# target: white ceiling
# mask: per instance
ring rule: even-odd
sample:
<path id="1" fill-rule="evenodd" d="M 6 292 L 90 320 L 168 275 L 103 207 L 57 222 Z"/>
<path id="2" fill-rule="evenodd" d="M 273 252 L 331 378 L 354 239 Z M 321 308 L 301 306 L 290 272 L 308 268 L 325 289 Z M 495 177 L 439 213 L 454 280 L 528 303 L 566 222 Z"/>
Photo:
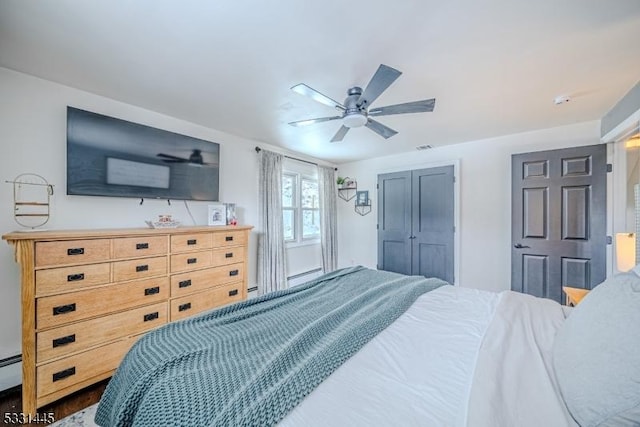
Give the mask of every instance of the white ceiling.
<path id="1" fill-rule="evenodd" d="M 265 142 L 336 163 L 409 151 L 422 144 L 444 145 L 601 118 L 640 78 L 640 0 L 421 0 L 277 1 L 73 0 L 1 0 L 0 5 L 0 66 L 6 67 L 233 134 Z M 387 141 L 365 128 L 352 129 L 341 144 L 328 142 L 340 126 L 338 120 L 297 129 L 286 124 L 291 121 L 336 115 L 336 110 L 292 92 L 289 87 L 302 82 L 341 102 L 350 86 L 365 86 L 381 62 L 404 73 L 375 103 L 374 107 L 436 97 L 435 112 L 381 117 L 379 121 L 400 132 Z M 570 95 L 573 101 L 559 106 L 552 102 L 557 95 Z"/>

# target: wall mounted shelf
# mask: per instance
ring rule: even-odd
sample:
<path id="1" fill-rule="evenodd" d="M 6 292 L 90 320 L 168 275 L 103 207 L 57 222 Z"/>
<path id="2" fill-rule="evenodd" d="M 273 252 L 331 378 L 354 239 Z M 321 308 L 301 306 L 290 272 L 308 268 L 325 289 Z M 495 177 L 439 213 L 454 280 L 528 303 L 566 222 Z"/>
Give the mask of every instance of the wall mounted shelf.
<path id="1" fill-rule="evenodd" d="M 364 216 L 370 213 L 372 208 L 370 200 L 369 200 L 367 204 L 355 204 L 354 208 L 355 212 L 356 212 L 362 216 Z"/>
<path id="2" fill-rule="evenodd" d="M 21 226 L 34 229 L 43 225 L 48 222 L 50 215 L 50 199 L 53 194 L 53 185 L 48 183 L 46 179 L 39 175 L 31 173 L 24 173 L 17 176 L 14 180 L 4 182 L 13 184 L 14 214 L 14 220 Z"/>
<path id="3" fill-rule="evenodd" d="M 348 187 L 338 188 L 338 196 L 342 199 L 346 201 L 349 201 L 354 198 L 357 192 L 357 186 L 351 186 L 353 187 Z"/>

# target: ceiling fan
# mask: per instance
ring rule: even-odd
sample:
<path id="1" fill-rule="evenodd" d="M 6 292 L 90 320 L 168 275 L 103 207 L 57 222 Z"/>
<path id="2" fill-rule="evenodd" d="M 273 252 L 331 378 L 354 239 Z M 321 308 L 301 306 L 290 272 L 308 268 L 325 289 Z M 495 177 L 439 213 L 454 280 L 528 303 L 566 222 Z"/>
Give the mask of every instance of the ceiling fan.
<path id="1" fill-rule="evenodd" d="M 342 119 L 342 125 L 330 142 L 341 142 L 350 128 L 365 126 L 383 137 L 387 139 L 396 134 L 396 131 L 371 118 L 381 116 L 397 114 L 428 112 L 434 111 L 435 99 L 430 99 L 369 109 L 370 106 L 402 73 L 394 68 L 381 64 L 363 92 L 361 88 L 356 86 L 347 90 L 348 95 L 343 105 L 325 95 L 302 83 L 290 88 L 297 93 L 307 96 L 323 104 L 333 107 L 342 112 L 342 115 L 290 122 L 289 124 L 296 127 L 334 120 Z"/>
<path id="2" fill-rule="evenodd" d="M 192 166 L 196 166 L 213 165 L 213 163 L 208 163 L 204 162 L 201 150 L 199 149 L 193 149 L 189 157 L 187 158 L 180 157 L 163 153 L 158 153 L 157 156 L 162 158 L 162 161 L 169 163 L 187 163 Z"/>

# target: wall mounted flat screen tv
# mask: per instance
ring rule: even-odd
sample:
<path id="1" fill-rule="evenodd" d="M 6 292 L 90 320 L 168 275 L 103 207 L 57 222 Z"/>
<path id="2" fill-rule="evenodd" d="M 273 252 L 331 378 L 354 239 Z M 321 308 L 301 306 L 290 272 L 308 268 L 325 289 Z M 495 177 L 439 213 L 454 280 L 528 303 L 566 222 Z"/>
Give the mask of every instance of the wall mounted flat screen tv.
<path id="1" fill-rule="evenodd" d="M 67 195 L 79 195 L 214 201 L 219 200 L 219 176 L 220 148 L 219 144 L 75 108 L 67 107 Z"/>

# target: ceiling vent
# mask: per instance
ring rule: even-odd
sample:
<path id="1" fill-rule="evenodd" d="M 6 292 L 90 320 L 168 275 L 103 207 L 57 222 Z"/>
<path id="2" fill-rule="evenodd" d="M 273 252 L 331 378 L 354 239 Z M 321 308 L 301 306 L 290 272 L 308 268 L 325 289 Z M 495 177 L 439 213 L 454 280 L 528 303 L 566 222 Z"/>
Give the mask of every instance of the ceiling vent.
<path id="1" fill-rule="evenodd" d="M 421 145 L 414 147 L 418 150 L 426 150 L 434 148 L 432 147 L 434 146 L 427 144 L 423 144 L 425 145 Z"/>

